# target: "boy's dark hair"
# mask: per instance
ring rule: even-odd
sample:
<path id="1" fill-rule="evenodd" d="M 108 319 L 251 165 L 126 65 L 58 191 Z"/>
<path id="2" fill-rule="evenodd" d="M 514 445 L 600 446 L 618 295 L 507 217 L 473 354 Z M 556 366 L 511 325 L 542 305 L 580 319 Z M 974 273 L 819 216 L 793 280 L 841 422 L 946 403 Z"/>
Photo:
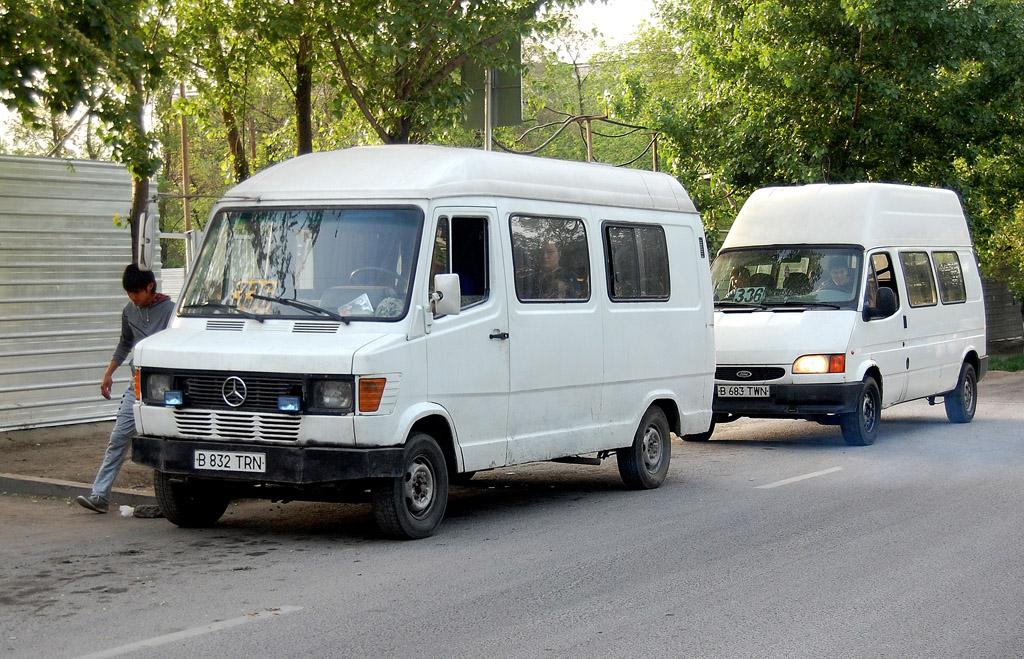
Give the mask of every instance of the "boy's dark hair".
<path id="1" fill-rule="evenodd" d="M 150 283 L 154 283 L 154 292 L 156 280 L 152 271 L 143 271 L 135 264 L 130 264 L 125 268 L 122 279 L 122 283 L 123 287 L 126 292 L 139 292 L 147 289 Z"/>

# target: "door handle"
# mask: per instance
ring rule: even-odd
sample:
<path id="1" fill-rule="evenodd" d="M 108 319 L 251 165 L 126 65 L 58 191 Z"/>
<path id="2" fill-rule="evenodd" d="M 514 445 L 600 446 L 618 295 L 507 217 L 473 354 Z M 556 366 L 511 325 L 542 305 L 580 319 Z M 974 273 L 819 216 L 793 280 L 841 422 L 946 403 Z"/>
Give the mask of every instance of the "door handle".
<path id="1" fill-rule="evenodd" d="M 490 339 L 502 340 L 506 340 L 510 337 L 508 332 L 502 332 L 498 330 L 494 330 L 489 336 Z"/>

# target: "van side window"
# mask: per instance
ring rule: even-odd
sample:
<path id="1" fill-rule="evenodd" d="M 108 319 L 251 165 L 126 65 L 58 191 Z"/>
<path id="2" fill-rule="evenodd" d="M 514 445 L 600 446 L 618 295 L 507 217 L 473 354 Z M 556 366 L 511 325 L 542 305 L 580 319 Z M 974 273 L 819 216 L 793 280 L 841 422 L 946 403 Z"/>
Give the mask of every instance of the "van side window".
<path id="1" fill-rule="evenodd" d="M 461 292 L 461 308 L 465 308 L 479 303 L 487 299 L 489 291 L 489 271 L 487 257 L 487 219 L 480 217 L 466 217 L 456 216 L 451 218 L 443 217 L 439 218 L 436 230 L 430 274 L 430 285 L 432 293 L 434 275 L 439 274 L 454 273 L 459 275 Z"/>
<path id="2" fill-rule="evenodd" d="M 900 258 L 908 288 L 908 300 L 911 307 L 929 306 L 937 304 L 935 283 L 932 272 L 930 260 L 926 252 L 900 252 Z"/>
<path id="3" fill-rule="evenodd" d="M 609 296 L 614 301 L 643 300 L 668 300 L 670 292 L 667 243 L 662 227 L 648 226 L 610 225 L 605 225 L 605 247 Z"/>
<path id="4" fill-rule="evenodd" d="M 871 255 L 871 271 L 869 275 L 868 286 L 866 292 L 866 300 L 867 306 L 875 306 L 875 292 L 879 288 L 888 288 L 892 290 L 896 300 L 896 305 L 898 309 L 900 297 L 896 279 L 894 266 L 890 254 L 886 252 L 878 252 Z"/>
<path id="5" fill-rule="evenodd" d="M 959 259 L 956 252 L 936 252 L 932 253 L 938 281 L 939 296 L 942 304 L 961 303 L 966 301 L 966 293 L 964 279 Z"/>
<path id="6" fill-rule="evenodd" d="M 581 220 L 520 215 L 510 217 L 511 238 L 516 292 L 519 300 L 533 302 L 570 301 L 587 301 L 590 296 L 590 279 L 589 254 L 585 229 Z"/>

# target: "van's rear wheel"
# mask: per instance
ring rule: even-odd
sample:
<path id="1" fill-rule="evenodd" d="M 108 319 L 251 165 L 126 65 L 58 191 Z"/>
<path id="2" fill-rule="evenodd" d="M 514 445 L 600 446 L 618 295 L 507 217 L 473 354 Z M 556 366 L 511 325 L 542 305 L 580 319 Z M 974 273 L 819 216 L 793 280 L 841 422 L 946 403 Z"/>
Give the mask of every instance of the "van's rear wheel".
<path id="1" fill-rule="evenodd" d="M 862 385 L 857 408 L 854 412 L 840 415 L 840 424 L 845 441 L 852 446 L 865 446 L 873 444 L 876 438 L 880 421 L 881 404 L 880 399 L 880 392 L 876 380 L 872 377 L 866 377 Z"/>
<path id="2" fill-rule="evenodd" d="M 220 492 L 215 485 L 188 480 L 157 470 L 154 474 L 154 492 L 161 511 L 166 518 L 177 526 L 185 528 L 198 528 L 212 526 L 222 517 L 230 501 L 229 497 Z"/>
<path id="3" fill-rule="evenodd" d="M 404 474 L 400 477 L 379 479 L 372 487 L 373 510 L 377 524 L 385 535 L 395 538 L 419 539 L 430 536 L 436 529 L 443 518 L 448 498 L 449 482 L 446 463 L 441 449 L 432 437 L 423 433 L 413 433 L 406 444 L 404 462 Z"/>
<path id="4" fill-rule="evenodd" d="M 651 406 L 645 413 L 635 434 L 632 446 L 617 450 L 617 462 L 620 475 L 624 483 L 632 489 L 651 489 L 659 487 L 667 476 L 671 457 L 671 437 L 667 419 L 663 411 L 658 406 Z"/>
<path id="5" fill-rule="evenodd" d="M 977 404 L 977 379 L 975 370 L 972 364 L 965 362 L 962 366 L 957 385 L 955 389 L 944 396 L 944 403 L 947 417 L 950 422 L 957 423 L 968 423 L 974 418 Z"/>

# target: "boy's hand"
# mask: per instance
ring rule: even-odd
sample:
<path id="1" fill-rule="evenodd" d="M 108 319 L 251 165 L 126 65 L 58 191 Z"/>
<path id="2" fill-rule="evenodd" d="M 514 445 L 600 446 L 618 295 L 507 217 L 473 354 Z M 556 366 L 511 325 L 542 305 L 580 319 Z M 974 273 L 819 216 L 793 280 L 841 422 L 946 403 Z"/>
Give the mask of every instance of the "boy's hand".
<path id="1" fill-rule="evenodd" d="M 106 373 L 101 384 L 101 393 L 105 399 L 111 399 L 111 391 L 113 382 L 112 379 L 112 375 Z"/>

